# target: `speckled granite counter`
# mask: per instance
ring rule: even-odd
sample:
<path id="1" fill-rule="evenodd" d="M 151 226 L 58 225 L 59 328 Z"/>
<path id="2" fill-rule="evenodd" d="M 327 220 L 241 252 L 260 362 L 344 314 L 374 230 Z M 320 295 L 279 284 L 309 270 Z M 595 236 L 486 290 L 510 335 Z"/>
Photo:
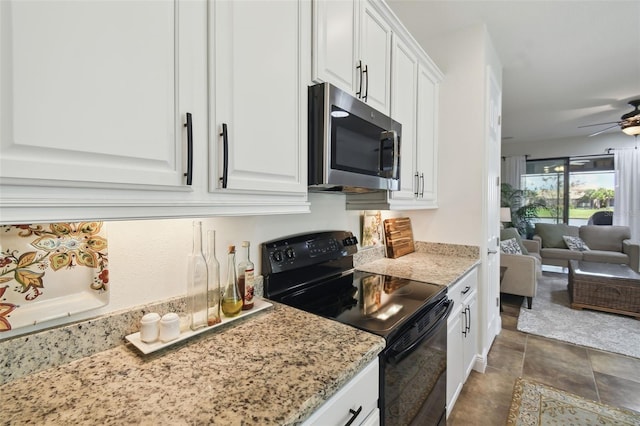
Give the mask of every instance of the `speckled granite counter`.
<path id="1" fill-rule="evenodd" d="M 147 356 L 142 356 L 134 346 L 122 345 L 66 364 L 29 375 L 0 386 L 2 398 L 2 414 L 0 421 L 4 424 L 211 424 L 240 425 L 244 424 L 279 425 L 296 424 L 305 419 L 336 391 L 376 357 L 384 346 L 384 340 L 374 335 L 282 305 L 274 303 L 274 307 L 253 316 L 235 326 L 200 335 L 190 340 Z"/>
<path id="2" fill-rule="evenodd" d="M 453 285 L 466 273 L 480 263 L 477 247 L 434 243 L 416 242 L 416 252 L 394 259 L 383 258 L 371 259 L 365 263 L 356 264 L 356 268 L 363 271 L 388 275 L 447 286 Z"/>

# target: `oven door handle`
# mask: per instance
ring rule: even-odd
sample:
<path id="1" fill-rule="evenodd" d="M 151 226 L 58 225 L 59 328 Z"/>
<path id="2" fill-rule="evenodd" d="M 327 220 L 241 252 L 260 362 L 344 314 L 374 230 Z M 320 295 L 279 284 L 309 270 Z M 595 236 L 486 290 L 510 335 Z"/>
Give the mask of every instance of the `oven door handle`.
<path id="1" fill-rule="evenodd" d="M 446 310 L 443 313 L 428 331 L 423 334 L 422 336 L 401 352 L 392 354 L 388 358 L 389 362 L 394 365 L 399 362 L 411 353 L 425 340 L 433 336 L 442 324 L 442 323 L 446 321 L 453 309 L 454 304 L 453 300 L 449 299 L 445 303 L 447 306 Z"/>

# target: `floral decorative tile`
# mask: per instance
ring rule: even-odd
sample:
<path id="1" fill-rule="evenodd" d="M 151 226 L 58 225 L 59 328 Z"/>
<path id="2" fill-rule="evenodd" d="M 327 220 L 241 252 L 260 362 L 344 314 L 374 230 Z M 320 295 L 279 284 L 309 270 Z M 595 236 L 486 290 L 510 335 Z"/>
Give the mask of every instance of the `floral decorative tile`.
<path id="1" fill-rule="evenodd" d="M 10 330 L 90 310 L 108 304 L 109 300 L 109 287 L 106 227 L 103 222 L 80 222 L 76 223 L 64 223 L 9 225 L 0 226 L 0 333 Z"/>

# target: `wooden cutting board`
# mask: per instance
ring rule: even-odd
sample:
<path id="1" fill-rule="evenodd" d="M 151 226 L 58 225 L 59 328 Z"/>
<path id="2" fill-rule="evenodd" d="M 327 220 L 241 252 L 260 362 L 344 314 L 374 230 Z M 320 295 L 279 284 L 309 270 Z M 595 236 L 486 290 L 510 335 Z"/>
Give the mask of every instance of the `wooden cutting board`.
<path id="1" fill-rule="evenodd" d="M 388 258 L 397 258 L 415 251 L 411 220 L 412 219 L 406 217 L 404 218 L 394 218 L 384 220 L 385 240 Z"/>

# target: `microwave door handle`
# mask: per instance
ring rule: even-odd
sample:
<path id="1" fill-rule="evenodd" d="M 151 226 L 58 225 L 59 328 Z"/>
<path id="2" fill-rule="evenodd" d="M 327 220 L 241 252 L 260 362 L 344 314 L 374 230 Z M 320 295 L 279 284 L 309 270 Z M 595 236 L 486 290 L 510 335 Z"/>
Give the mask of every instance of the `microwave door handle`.
<path id="1" fill-rule="evenodd" d="M 397 179 L 398 172 L 399 156 L 399 139 L 396 131 L 390 130 L 392 131 L 385 131 L 381 133 L 380 145 L 379 150 L 379 174 L 385 177 L 389 177 L 393 179 Z M 393 141 L 393 159 L 392 170 L 390 175 L 384 172 L 384 142 L 390 139 Z"/>
<path id="2" fill-rule="evenodd" d="M 393 139 L 393 166 L 391 178 L 394 179 L 398 179 L 399 159 L 400 151 L 399 153 L 400 146 L 399 148 L 400 141 L 398 135 L 396 131 L 391 131 Z"/>
<path id="3" fill-rule="evenodd" d="M 392 136 L 390 131 L 385 131 L 381 133 L 379 147 L 379 157 L 378 172 L 379 176 L 388 177 L 384 169 L 384 155 L 385 141 L 389 140 Z"/>

